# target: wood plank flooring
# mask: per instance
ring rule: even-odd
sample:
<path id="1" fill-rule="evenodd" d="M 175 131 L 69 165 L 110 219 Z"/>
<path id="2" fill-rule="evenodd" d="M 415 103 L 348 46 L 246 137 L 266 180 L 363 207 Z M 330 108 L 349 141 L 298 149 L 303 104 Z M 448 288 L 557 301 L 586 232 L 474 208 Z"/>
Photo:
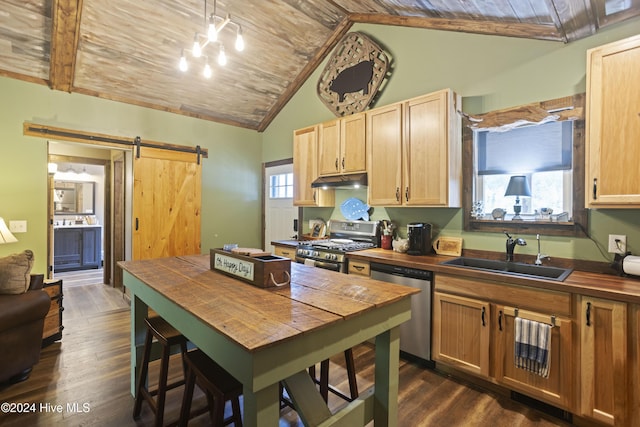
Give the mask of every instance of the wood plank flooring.
<path id="1" fill-rule="evenodd" d="M 129 363 L 130 315 L 127 301 L 122 292 L 104 285 L 70 286 L 64 290 L 63 339 L 43 349 L 40 361 L 27 381 L 10 386 L 0 385 L 0 402 L 28 403 L 36 411 L 19 414 L 0 414 L 0 426 L 153 426 L 153 416 L 147 405 L 143 404 L 141 420 L 134 421 L 131 416 L 133 405 L 129 381 Z M 399 383 L 399 426 L 485 426 L 566 426 L 571 425 L 504 397 L 458 381 L 401 359 Z M 364 390 L 372 385 L 374 369 L 374 353 L 371 344 L 363 344 L 354 348 L 359 390 Z M 331 364 L 331 382 L 346 393 L 348 389 L 343 358 L 340 354 Z M 165 420 L 170 423 L 178 417 L 181 401 L 182 387 L 169 392 Z M 287 408 L 281 412 L 280 427 L 296 427 L 301 425 L 295 412 Z M 209 419 L 204 415 L 190 421 L 190 426 L 209 426 Z M 180 375 L 179 359 L 172 358 L 171 377 Z M 154 362 L 150 368 L 151 385 L 157 381 L 158 365 Z M 330 408 L 334 410 L 345 402 L 330 394 Z M 193 409 L 207 403 L 202 394 L 197 391 Z M 56 405 L 62 405 L 60 413 L 54 411 Z"/>
<path id="2" fill-rule="evenodd" d="M 65 287 L 68 288 L 78 286 L 83 286 L 97 284 L 103 284 L 104 278 L 104 272 L 102 268 L 98 269 L 91 269 L 74 271 L 56 272 L 54 274 L 54 279 L 62 279 Z"/>

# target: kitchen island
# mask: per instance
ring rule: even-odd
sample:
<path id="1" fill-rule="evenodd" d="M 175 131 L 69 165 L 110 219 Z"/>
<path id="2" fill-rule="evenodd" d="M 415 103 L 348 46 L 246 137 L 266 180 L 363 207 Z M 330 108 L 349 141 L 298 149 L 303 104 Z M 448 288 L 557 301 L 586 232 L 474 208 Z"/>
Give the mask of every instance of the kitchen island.
<path id="1" fill-rule="evenodd" d="M 397 408 L 399 345 L 399 326 L 411 317 L 410 296 L 418 291 L 412 288 L 390 284 L 352 275 L 346 275 L 293 263 L 291 267 L 291 285 L 262 289 L 211 270 L 208 254 L 139 261 L 118 262 L 124 270 L 124 283 L 131 292 L 131 392 L 135 394 L 135 380 L 144 337 L 144 320 L 150 307 L 175 327 L 193 343 L 243 383 L 243 421 L 246 426 L 277 426 L 279 418 L 279 382 L 284 381 L 302 419 L 308 425 L 332 425 L 335 421 L 347 425 L 364 425 L 374 419 L 376 425 L 397 426 Z M 331 414 L 305 369 L 375 336 L 375 386 L 335 414 Z"/>

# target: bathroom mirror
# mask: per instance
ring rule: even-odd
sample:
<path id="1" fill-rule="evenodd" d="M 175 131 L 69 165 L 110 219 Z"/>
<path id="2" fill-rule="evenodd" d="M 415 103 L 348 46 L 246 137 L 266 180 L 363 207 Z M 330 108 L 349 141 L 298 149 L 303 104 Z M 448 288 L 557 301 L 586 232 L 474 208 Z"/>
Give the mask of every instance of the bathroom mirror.
<path id="1" fill-rule="evenodd" d="M 54 214 L 95 214 L 95 182 L 62 181 L 56 180 L 54 183 L 54 192 L 53 196 L 54 204 Z"/>

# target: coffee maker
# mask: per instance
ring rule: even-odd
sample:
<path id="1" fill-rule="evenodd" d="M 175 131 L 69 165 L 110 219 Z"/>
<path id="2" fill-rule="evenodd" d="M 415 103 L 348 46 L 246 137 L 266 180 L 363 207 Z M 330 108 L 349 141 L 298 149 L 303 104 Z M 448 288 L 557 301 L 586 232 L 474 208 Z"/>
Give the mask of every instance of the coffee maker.
<path id="1" fill-rule="evenodd" d="M 429 223 L 416 222 L 407 224 L 407 231 L 409 246 L 407 253 L 409 255 L 425 255 L 429 253 L 431 249 L 432 227 Z"/>

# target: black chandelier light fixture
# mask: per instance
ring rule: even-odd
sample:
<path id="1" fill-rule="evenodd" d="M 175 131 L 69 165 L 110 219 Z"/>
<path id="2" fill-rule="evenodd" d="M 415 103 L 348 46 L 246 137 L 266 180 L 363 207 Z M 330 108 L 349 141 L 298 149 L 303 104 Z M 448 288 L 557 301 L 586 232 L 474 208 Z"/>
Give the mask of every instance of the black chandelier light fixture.
<path id="1" fill-rule="evenodd" d="M 209 78 L 213 75 L 209 60 L 209 56 L 205 54 L 205 48 L 210 44 L 216 44 L 218 47 L 218 52 L 217 61 L 220 66 L 225 66 L 227 62 L 224 46 L 217 35 L 226 27 L 235 27 L 236 33 L 235 49 L 242 52 L 245 48 L 241 25 L 231 21 L 231 17 L 228 13 L 224 18 L 216 14 L 216 0 L 214 0 L 213 12 L 207 16 L 207 0 L 204 0 L 204 33 L 195 32 L 194 41 L 191 49 L 182 49 L 181 56 L 179 62 L 179 69 L 184 72 L 188 70 L 189 64 L 185 53 L 189 52 L 193 58 L 199 58 L 204 57 L 205 63 L 203 70 L 204 77 Z"/>

